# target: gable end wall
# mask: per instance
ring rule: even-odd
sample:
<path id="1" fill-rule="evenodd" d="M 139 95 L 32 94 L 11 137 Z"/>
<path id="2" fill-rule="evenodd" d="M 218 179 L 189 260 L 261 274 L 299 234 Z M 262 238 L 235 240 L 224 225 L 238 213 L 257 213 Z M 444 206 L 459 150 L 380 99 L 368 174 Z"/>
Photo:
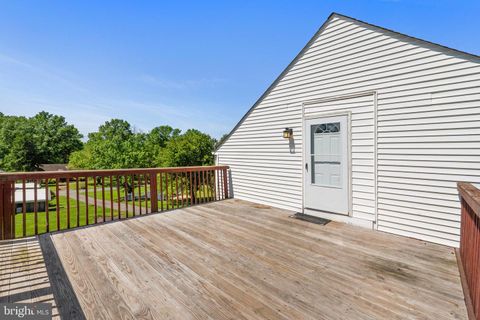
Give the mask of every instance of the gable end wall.
<path id="1" fill-rule="evenodd" d="M 302 210 L 302 188 L 303 152 L 302 115 L 303 103 L 333 97 L 341 97 L 363 92 L 376 92 L 376 114 L 372 113 L 373 103 L 368 105 L 361 101 L 346 106 L 345 101 L 339 101 L 338 110 L 351 111 L 353 119 L 351 131 L 358 132 L 352 138 L 352 216 L 373 222 L 377 216 L 379 230 L 453 246 L 458 246 L 460 213 L 456 181 L 468 181 L 480 186 L 480 59 L 441 48 L 396 34 L 341 16 L 333 16 L 304 53 L 248 115 L 216 153 L 219 163 L 231 166 L 234 197 L 296 211 Z M 285 127 L 294 128 L 294 145 L 290 144 L 280 135 Z M 316 105 L 317 109 L 327 108 L 336 109 L 335 105 Z M 375 171 L 372 183 L 368 183 Z"/>

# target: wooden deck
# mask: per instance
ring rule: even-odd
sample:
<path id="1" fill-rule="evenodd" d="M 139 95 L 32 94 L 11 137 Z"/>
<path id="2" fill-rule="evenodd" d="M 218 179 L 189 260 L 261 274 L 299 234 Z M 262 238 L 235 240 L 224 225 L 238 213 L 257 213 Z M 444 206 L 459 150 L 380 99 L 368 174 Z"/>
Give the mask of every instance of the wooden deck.
<path id="1" fill-rule="evenodd" d="M 454 251 L 450 248 L 334 222 L 320 225 L 290 218 L 291 212 L 237 200 L 228 200 L 179 210 L 26 239 L 1 243 L 0 302 L 45 301 L 54 303 L 56 318 L 119 319 L 405 319 L 466 319 L 466 310 Z"/>

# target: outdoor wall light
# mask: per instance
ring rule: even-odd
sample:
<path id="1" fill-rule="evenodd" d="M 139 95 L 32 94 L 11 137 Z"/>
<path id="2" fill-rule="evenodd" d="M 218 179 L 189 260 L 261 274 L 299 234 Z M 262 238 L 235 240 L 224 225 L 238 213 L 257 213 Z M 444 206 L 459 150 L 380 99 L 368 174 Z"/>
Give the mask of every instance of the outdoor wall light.
<path id="1" fill-rule="evenodd" d="M 291 139 L 293 136 L 293 129 L 287 127 L 283 132 L 283 138 L 287 139 Z"/>

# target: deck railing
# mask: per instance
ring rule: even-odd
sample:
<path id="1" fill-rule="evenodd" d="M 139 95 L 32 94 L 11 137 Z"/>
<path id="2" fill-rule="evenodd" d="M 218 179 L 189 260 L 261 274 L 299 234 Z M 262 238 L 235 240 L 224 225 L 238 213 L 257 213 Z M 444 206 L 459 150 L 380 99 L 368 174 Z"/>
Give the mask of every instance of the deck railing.
<path id="1" fill-rule="evenodd" d="M 227 166 L 198 166 L 192 167 L 104 170 L 7 173 L 0 174 L 0 225 L 1 239 L 9 239 L 22 237 L 131 217 L 229 198 Z"/>
<path id="2" fill-rule="evenodd" d="M 458 188 L 461 200 L 461 230 L 459 256 L 461 261 L 460 268 L 467 306 L 469 310 L 469 318 L 480 320 L 480 191 L 472 185 L 467 183 L 458 183 Z"/>

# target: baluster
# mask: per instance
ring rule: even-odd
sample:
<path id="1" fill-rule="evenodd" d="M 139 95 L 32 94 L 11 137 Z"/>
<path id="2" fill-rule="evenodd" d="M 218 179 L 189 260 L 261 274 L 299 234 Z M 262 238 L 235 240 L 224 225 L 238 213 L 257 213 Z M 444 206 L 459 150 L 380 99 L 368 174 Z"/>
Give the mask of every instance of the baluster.
<path id="1" fill-rule="evenodd" d="M 130 217 L 129 216 L 129 212 L 128 207 L 129 207 L 128 202 L 128 182 L 127 175 L 124 176 L 125 181 L 124 186 L 124 192 L 125 196 L 124 200 L 125 204 L 126 218 Z"/>
<path id="2" fill-rule="evenodd" d="M 211 182 L 212 177 L 212 173 L 211 170 L 208 170 L 208 180 L 207 178 L 208 184 L 208 189 L 209 197 L 209 201 L 213 201 L 214 200 L 213 197 L 213 188 Z"/>
<path id="3" fill-rule="evenodd" d="M 134 217 L 136 213 L 135 210 L 135 175 L 132 175 L 131 178 L 132 182 L 131 185 L 131 189 L 132 207 L 132 211 Z"/>
<path id="4" fill-rule="evenodd" d="M 194 204 L 198 204 L 199 202 L 199 196 L 198 189 L 199 185 L 198 180 L 198 171 L 193 171 L 194 187 L 194 191 L 193 189 L 194 195 Z"/>
<path id="5" fill-rule="evenodd" d="M 143 175 L 144 185 L 145 202 L 145 212 L 147 215 L 148 211 L 148 197 L 147 180 L 147 175 L 145 174 Z"/>
<path id="6" fill-rule="evenodd" d="M 11 213 L 10 220 L 7 216 L 8 222 L 7 220 L 7 224 L 11 222 L 12 226 L 11 228 L 9 227 L 5 228 L 4 238 L 7 239 L 7 238 L 12 239 L 16 238 L 17 231 L 17 205 L 15 201 L 15 190 L 16 192 L 15 183 L 15 179 L 9 186 L 11 189 L 12 195 L 12 199 L 13 213 Z"/>
<path id="7" fill-rule="evenodd" d="M 161 172 L 159 173 L 159 177 L 160 191 L 159 189 L 158 194 L 160 194 L 160 200 L 161 211 L 165 210 L 164 209 L 163 204 L 164 199 L 163 184 L 163 176 Z M 151 201 L 153 201 L 153 198 L 151 198 Z M 151 194 L 152 195 L 153 195 L 152 191 Z"/>
<path id="8" fill-rule="evenodd" d="M 166 193 L 165 197 L 166 201 L 166 210 L 170 209 L 169 208 L 169 198 L 168 194 L 169 196 L 168 179 L 168 174 L 166 171 L 165 176 L 165 185 Z"/>
<path id="9" fill-rule="evenodd" d="M 181 194 L 181 205 L 183 209 L 184 206 L 184 181 L 185 183 L 184 175 L 187 175 L 183 173 L 185 172 L 181 172 L 180 174 L 181 178 L 180 190 Z"/>
<path id="10" fill-rule="evenodd" d="M 209 202 L 210 200 L 210 196 L 209 179 L 209 172 L 207 169 L 204 174 L 205 176 L 205 186 L 204 186 L 206 198 L 205 197 L 205 202 Z"/>
<path id="11" fill-rule="evenodd" d="M 22 219 L 23 217 L 22 225 L 23 231 L 22 233 L 24 238 L 26 235 L 26 183 L 25 179 L 22 179 Z"/>
<path id="12" fill-rule="evenodd" d="M 55 194 L 56 198 L 56 225 L 57 231 L 60 230 L 60 210 L 59 191 L 59 178 L 57 177 L 55 178 L 56 188 Z"/>
<path id="13" fill-rule="evenodd" d="M 113 177 L 111 174 L 109 177 L 109 181 L 110 187 L 109 185 L 110 193 L 110 216 L 111 222 L 114 218 L 114 207 L 113 184 Z"/>
<path id="14" fill-rule="evenodd" d="M 201 185 L 202 189 L 201 187 L 202 200 L 201 203 L 205 203 L 206 198 L 205 197 L 205 172 L 203 169 L 201 172 L 201 181 L 202 187 Z"/>
<path id="15" fill-rule="evenodd" d="M 49 185 L 49 180 L 47 177 L 45 180 L 45 193 L 46 201 L 45 210 L 46 228 L 46 232 L 49 232 L 50 230 L 49 217 L 49 203 L 50 197 L 48 185 Z"/>
<path id="16" fill-rule="evenodd" d="M 224 189 L 223 178 L 223 171 L 220 171 L 219 169 L 219 179 L 223 182 L 220 184 L 221 190 L 221 191 L 220 195 L 222 200 L 224 199 L 224 192 L 223 187 Z"/>
<path id="17" fill-rule="evenodd" d="M 176 204 L 176 208 L 180 207 L 179 206 L 178 191 L 178 174 L 179 173 L 175 172 L 175 192 L 176 198 L 175 202 Z"/>
<path id="18" fill-rule="evenodd" d="M 80 205 L 79 188 L 79 181 L 80 177 L 77 176 L 76 179 L 76 211 L 77 215 L 76 219 L 77 223 L 76 226 L 78 227 L 80 224 Z"/>
<path id="19" fill-rule="evenodd" d="M 220 193 L 220 188 L 219 171 L 217 170 L 215 170 L 216 182 L 216 200 L 220 200 L 220 196 L 219 191 Z"/>
<path id="20" fill-rule="evenodd" d="M 105 204 L 106 206 L 105 199 L 105 176 L 102 175 L 101 179 L 102 191 L 102 214 L 103 222 L 105 222 L 106 218 L 106 211 Z"/>
<path id="21" fill-rule="evenodd" d="M 118 219 L 121 219 L 121 197 L 120 184 L 120 180 L 118 175 L 116 176 L 117 192 L 117 197 L 118 215 Z"/>
<path id="22" fill-rule="evenodd" d="M 38 204 L 37 185 L 38 181 L 36 178 L 34 181 L 34 234 L 37 235 L 38 233 L 38 207 L 37 209 Z"/>
<path id="23" fill-rule="evenodd" d="M 67 229 L 69 229 L 71 228 L 70 219 L 70 185 L 69 187 L 70 182 L 70 178 L 66 178 L 66 197 L 67 215 Z"/>
<path id="24" fill-rule="evenodd" d="M 98 213 L 97 212 L 97 181 L 96 176 L 93 176 L 93 184 L 94 204 L 94 222 L 96 225 L 98 221 L 97 220 Z"/>
<path id="25" fill-rule="evenodd" d="M 137 180 L 138 182 L 138 200 L 139 214 L 142 215 L 142 198 L 141 200 L 142 194 L 141 188 L 142 184 L 142 176 L 141 174 L 137 174 L 138 178 Z"/>
<path id="26" fill-rule="evenodd" d="M 85 180 L 85 205 L 86 209 L 85 216 L 86 214 L 85 222 L 86 220 L 86 225 L 89 225 L 89 203 L 88 188 L 89 178 L 90 177 L 86 176 L 84 182 Z"/>
<path id="27" fill-rule="evenodd" d="M 213 189 L 213 196 L 212 194 L 213 201 L 217 201 L 218 199 L 217 200 L 216 184 L 216 170 L 214 170 L 216 169 L 212 170 L 213 179 L 212 183 Z"/>
<path id="28" fill-rule="evenodd" d="M 193 188 L 192 181 L 193 183 L 192 177 L 192 173 L 190 170 L 188 173 L 190 184 L 189 182 L 190 195 L 190 199 L 189 204 L 190 206 L 194 204 L 192 202 L 193 200 Z"/>
<path id="29" fill-rule="evenodd" d="M 13 208 L 8 209 L 7 212 L 7 217 L 3 216 L 4 230 L 3 239 L 12 239 L 16 238 L 16 225 L 17 207 L 15 198 L 16 188 L 15 184 L 15 180 L 11 181 L 13 182 L 7 184 L 8 192 L 11 192 L 12 196 L 12 202 L 11 204 Z M 9 210 L 11 214 L 8 214 L 8 212 Z"/>

